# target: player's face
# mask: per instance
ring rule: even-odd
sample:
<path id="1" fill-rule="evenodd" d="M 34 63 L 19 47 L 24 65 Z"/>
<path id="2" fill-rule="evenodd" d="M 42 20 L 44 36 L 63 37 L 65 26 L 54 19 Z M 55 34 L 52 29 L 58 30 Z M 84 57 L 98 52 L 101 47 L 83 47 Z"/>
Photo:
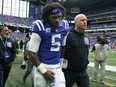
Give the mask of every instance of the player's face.
<path id="1" fill-rule="evenodd" d="M 59 26 L 59 23 L 62 18 L 62 13 L 60 13 L 58 14 L 49 16 L 48 19 L 48 20 L 52 26 L 57 27 Z"/>
<path id="2" fill-rule="evenodd" d="M 4 38 L 8 38 L 9 32 L 9 31 L 8 27 L 4 27 L 0 32 L 0 35 Z"/>

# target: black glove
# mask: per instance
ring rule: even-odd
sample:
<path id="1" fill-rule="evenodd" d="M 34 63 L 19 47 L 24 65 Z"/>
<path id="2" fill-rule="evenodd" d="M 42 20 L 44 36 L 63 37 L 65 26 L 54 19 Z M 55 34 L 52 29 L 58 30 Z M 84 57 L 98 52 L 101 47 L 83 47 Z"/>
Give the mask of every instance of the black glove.
<path id="1" fill-rule="evenodd" d="M 24 69 L 22 70 L 26 69 L 26 65 L 25 64 L 21 64 L 21 69 Z"/>

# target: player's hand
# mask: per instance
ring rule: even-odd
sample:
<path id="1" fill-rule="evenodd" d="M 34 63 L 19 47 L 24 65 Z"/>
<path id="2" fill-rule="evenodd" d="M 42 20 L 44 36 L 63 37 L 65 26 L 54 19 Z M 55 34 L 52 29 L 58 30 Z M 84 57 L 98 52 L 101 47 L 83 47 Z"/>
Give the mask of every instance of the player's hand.
<path id="1" fill-rule="evenodd" d="M 52 80 L 53 82 L 54 78 L 54 73 L 52 71 L 48 70 L 47 71 L 47 72 L 43 74 L 46 79 L 51 81 Z"/>

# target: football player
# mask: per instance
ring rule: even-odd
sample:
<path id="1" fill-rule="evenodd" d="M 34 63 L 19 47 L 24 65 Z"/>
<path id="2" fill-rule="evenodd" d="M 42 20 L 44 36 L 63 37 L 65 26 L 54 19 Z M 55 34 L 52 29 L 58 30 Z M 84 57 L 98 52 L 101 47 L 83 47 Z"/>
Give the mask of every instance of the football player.
<path id="1" fill-rule="evenodd" d="M 62 19 L 65 13 L 65 8 L 60 4 L 56 2 L 52 2 L 51 4 L 47 4 L 43 9 L 42 16 L 42 20 L 37 20 L 33 22 L 32 27 L 32 36 L 30 41 L 29 50 L 30 51 L 29 53 L 31 57 L 32 61 L 35 66 L 33 69 L 33 75 L 34 87 L 45 87 L 49 85 L 49 87 L 65 87 L 65 80 L 64 75 L 60 66 L 60 59 L 62 47 L 63 46 L 65 45 L 65 42 L 69 27 L 68 23 L 67 21 Z"/>

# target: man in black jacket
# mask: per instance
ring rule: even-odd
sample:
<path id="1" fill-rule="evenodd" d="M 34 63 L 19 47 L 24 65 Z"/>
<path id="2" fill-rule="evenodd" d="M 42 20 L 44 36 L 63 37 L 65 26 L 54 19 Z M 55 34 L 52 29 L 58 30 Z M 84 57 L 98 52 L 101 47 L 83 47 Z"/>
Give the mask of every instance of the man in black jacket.
<path id="1" fill-rule="evenodd" d="M 84 32 L 87 26 L 87 17 L 83 14 L 78 14 L 75 18 L 75 28 L 70 30 L 70 31 L 67 37 L 66 43 L 66 47 L 65 51 L 64 58 L 65 59 L 68 61 L 66 65 L 65 63 L 65 69 L 63 69 L 66 81 L 66 87 L 72 87 L 75 82 L 76 82 L 77 86 L 78 87 L 89 87 L 89 77 L 86 71 L 88 63 L 89 63 L 88 58 L 89 49 L 88 51 L 89 44 L 89 40 L 88 38 L 84 36 Z M 65 62 L 66 64 L 66 61 Z"/>
<path id="2" fill-rule="evenodd" d="M 16 56 L 16 48 L 13 41 L 9 38 L 8 39 L 9 31 L 9 30 L 7 26 L 1 26 L 0 29 L 0 87 L 4 87 L 7 79 L 9 75 L 11 68 L 13 62 Z"/>

